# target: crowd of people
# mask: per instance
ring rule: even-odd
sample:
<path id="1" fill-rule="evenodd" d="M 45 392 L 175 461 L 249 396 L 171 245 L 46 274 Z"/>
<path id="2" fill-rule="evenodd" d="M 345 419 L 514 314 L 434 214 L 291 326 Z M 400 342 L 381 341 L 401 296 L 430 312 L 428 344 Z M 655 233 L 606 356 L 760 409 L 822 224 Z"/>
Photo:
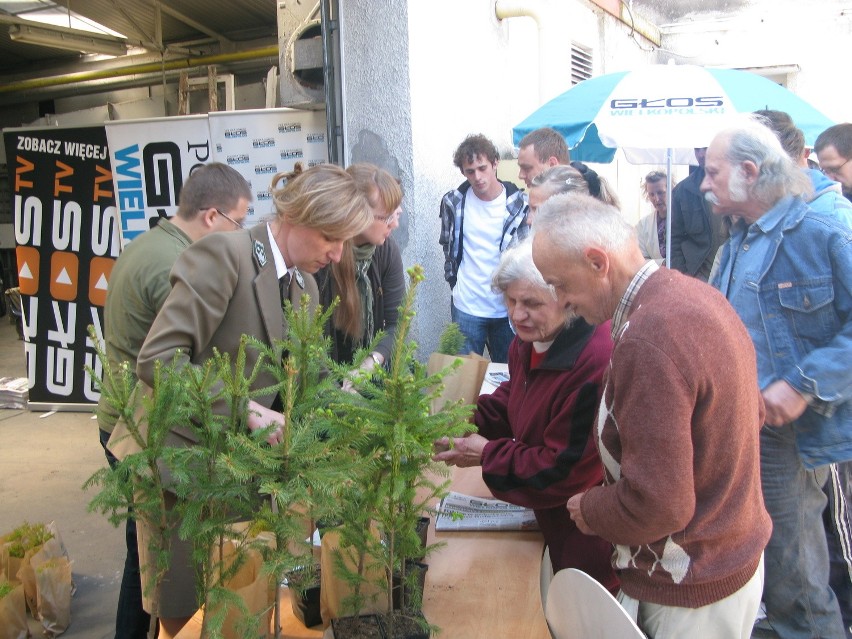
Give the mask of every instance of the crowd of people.
<path id="1" fill-rule="evenodd" d="M 483 134 L 465 137 L 452 158 L 465 180 L 440 199 L 440 240 L 451 297 L 450 314 L 466 340 L 460 353 L 474 352 L 508 364 L 510 379 L 477 401 L 468 436 L 435 442 L 435 460 L 458 466 L 481 466 L 483 480 L 496 497 L 534 510 L 555 570 L 578 567 L 611 591 L 649 637 L 850 637 L 852 620 L 852 525 L 846 505 L 852 486 L 852 368 L 852 123 L 829 128 L 815 142 L 819 169 L 811 167 L 801 132 L 784 112 L 763 111 L 719 132 L 707 148 L 695 149 L 697 167 L 667 195 L 667 174 L 652 170 L 640 185 L 653 210 L 634 227 L 625 222 L 615 189 L 589 166 L 573 161 L 560 133 L 542 128 L 520 140 L 518 159 L 520 187 L 497 178 L 498 150 Z M 246 230 L 243 222 L 252 194 L 234 169 L 215 163 L 196 169 L 181 191 L 179 213 L 133 241 L 117 260 L 107 299 L 104 334 L 109 361 L 131 363 L 143 387 L 152 384 L 156 364 L 200 365 L 215 351 L 234 352 L 243 333 L 273 345 L 287 330 L 281 302 L 307 292 L 316 305 L 341 299 L 327 327 L 335 361 L 352 366 L 352 380 L 388 362 L 405 285 L 401 252 L 392 234 L 401 221 L 403 193 L 396 177 L 371 164 L 320 165 L 275 177 L 275 217 Z M 144 610 L 156 610 L 163 639 L 176 635 L 197 607 L 187 542 L 173 536 L 171 565 L 157 602 L 142 601 L 135 524 L 127 526 L 127 555 L 115 637 L 146 637 L 150 621 Z M 250 401 L 247 425 L 252 430 L 282 423 L 280 398 L 272 394 Z M 116 415 L 100 407 L 101 442 L 106 450 Z M 360 362 L 354 354 L 369 344 L 373 350 Z M 273 382 L 260 375 L 255 387 L 270 388 Z M 343 390 L 358 392 L 354 381 L 343 381 Z M 767 617 L 755 627 L 761 601 Z"/>

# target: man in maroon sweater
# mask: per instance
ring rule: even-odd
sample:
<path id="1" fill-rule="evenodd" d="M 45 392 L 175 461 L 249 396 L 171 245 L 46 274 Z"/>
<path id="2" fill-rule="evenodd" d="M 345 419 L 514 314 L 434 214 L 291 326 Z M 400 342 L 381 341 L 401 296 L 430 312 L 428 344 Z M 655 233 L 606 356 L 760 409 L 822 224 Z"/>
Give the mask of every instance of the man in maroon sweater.
<path id="1" fill-rule="evenodd" d="M 580 530 L 609 540 L 616 546 L 613 562 L 621 580 L 620 601 L 647 634 L 657 639 L 681 637 L 749 638 L 761 596 L 763 581 L 762 553 L 771 533 L 771 521 L 764 507 L 760 483 L 759 436 L 764 410 L 758 389 L 754 349 L 744 326 L 726 300 L 708 285 L 643 259 L 634 232 L 616 209 L 587 196 L 569 195 L 553 197 L 540 209 L 533 226 L 535 263 L 548 283 L 554 286 L 560 301 L 594 325 L 612 319 L 613 352 L 596 423 L 597 440 L 605 471 L 605 484 L 570 498 L 567 509 Z"/>

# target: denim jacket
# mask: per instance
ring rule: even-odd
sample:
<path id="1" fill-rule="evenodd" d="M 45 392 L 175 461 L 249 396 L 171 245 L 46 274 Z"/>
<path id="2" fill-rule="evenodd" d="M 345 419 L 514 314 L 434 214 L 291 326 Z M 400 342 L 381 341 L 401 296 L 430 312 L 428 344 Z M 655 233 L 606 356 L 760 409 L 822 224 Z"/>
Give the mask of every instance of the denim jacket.
<path id="1" fill-rule="evenodd" d="M 444 272 L 446 281 L 454 288 L 463 252 L 465 198 L 470 187 L 470 182 L 465 181 L 459 187 L 443 195 L 440 207 L 441 230 L 439 241 L 443 248 L 445 260 Z M 512 183 L 500 180 L 506 191 L 506 215 L 503 221 L 503 232 L 499 248 L 501 253 L 525 238 L 528 234 L 528 227 L 525 222 L 528 211 L 527 196 Z"/>
<path id="2" fill-rule="evenodd" d="M 811 468 L 833 462 L 852 459 L 852 278 L 852 226 L 847 208 L 841 204 L 828 208 L 823 200 L 812 208 L 800 198 L 785 197 L 753 224 L 747 226 L 742 220 L 734 226 L 730 240 L 724 245 L 720 266 L 712 283 L 729 299 L 749 331 L 757 353 L 759 385 L 763 389 L 776 380 L 783 379 L 810 400 L 808 408 L 793 424 L 799 453 L 804 465 Z"/>

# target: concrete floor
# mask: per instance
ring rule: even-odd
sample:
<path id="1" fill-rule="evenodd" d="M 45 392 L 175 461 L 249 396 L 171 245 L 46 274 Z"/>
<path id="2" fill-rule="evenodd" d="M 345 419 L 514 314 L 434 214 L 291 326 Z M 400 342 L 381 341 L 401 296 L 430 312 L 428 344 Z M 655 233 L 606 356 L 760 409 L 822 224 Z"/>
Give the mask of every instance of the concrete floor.
<path id="1" fill-rule="evenodd" d="M 98 438 L 98 428 L 90 413 L 58 412 L 48 416 L 23 410 L 0 409 L 0 535 L 27 521 L 31 523 L 55 521 L 73 563 L 73 577 L 77 590 L 72 600 L 71 625 L 62 637 L 66 639 L 113 639 L 114 621 L 125 551 L 123 529 L 113 528 L 103 515 L 87 512 L 86 506 L 93 496 L 80 488 L 87 478 L 106 463 Z M 26 377 L 23 341 L 18 340 L 14 325 L 4 316 L 0 321 L 0 377 Z M 43 636 L 38 622 L 30 619 L 33 638 Z"/>

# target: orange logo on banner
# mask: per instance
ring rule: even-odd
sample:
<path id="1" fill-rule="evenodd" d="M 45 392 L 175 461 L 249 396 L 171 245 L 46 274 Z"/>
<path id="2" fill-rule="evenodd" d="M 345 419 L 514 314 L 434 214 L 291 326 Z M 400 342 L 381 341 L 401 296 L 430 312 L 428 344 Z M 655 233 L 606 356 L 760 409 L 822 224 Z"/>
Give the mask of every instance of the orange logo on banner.
<path id="1" fill-rule="evenodd" d="M 74 253 L 66 252 L 55 252 L 51 257 L 51 268 L 50 293 L 53 298 L 64 301 L 73 301 L 77 298 L 79 267 L 79 262 L 78 258 Z"/>
<path id="2" fill-rule="evenodd" d="M 31 296 L 37 294 L 38 290 L 40 261 L 39 258 L 39 252 L 35 247 L 19 246 L 16 250 L 18 269 L 18 276 L 20 289 L 21 294 Z"/>
<path id="3" fill-rule="evenodd" d="M 107 288 L 113 266 L 115 262 L 114 258 L 94 257 L 90 262 L 89 291 L 89 300 L 92 305 L 104 307 L 107 293 Z"/>

